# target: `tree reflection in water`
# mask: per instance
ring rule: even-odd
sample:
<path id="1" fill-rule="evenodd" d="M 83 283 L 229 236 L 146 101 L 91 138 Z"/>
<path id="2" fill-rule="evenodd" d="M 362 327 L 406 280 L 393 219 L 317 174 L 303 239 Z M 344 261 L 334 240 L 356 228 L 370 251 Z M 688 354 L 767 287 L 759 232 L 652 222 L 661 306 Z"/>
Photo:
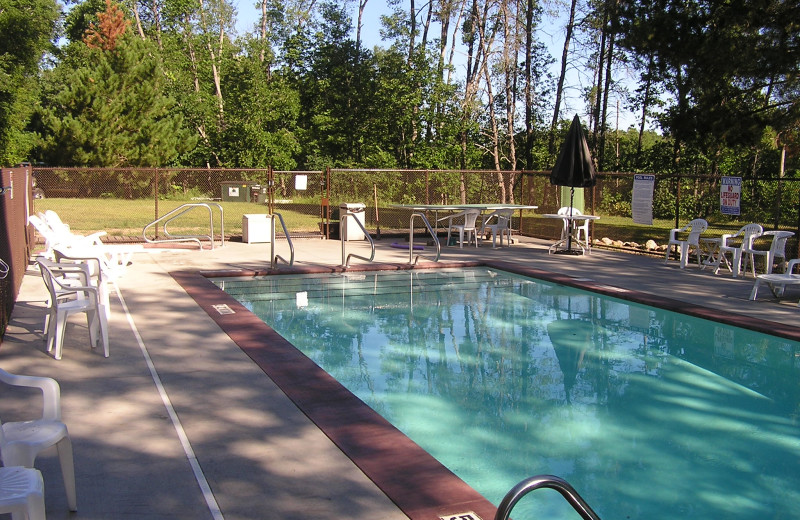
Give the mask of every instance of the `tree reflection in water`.
<path id="1" fill-rule="evenodd" d="M 377 411 L 496 504 L 515 483 L 533 474 L 552 473 L 569 480 L 604 518 L 702 518 L 751 519 L 791 517 L 800 495 L 800 476 L 795 467 L 800 454 L 797 426 L 799 386 L 797 343 L 484 268 L 312 276 L 271 276 L 240 285 L 226 280 L 225 289 Z M 536 513 L 549 518 L 570 518 L 561 501 L 543 496 L 533 500 Z M 298 306 L 297 292 L 307 292 L 308 305 Z M 514 514 L 523 518 L 526 505 L 520 503 Z"/>

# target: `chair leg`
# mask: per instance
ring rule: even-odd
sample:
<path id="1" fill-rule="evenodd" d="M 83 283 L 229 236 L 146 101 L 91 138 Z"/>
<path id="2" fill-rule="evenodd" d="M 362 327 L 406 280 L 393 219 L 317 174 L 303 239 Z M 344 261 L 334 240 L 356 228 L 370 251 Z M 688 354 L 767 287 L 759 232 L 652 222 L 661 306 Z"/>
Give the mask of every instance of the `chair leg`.
<path id="1" fill-rule="evenodd" d="M 680 268 L 683 269 L 686 267 L 688 259 L 688 244 L 682 243 L 681 242 L 680 249 Z"/>
<path id="2" fill-rule="evenodd" d="M 73 453 L 70 437 L 66 436 L 56 444 L 58 454 L 61 466 L 62 475 L 67 497 L 68 507 L 70 511 L 77 511 L 76 489 Z"/>

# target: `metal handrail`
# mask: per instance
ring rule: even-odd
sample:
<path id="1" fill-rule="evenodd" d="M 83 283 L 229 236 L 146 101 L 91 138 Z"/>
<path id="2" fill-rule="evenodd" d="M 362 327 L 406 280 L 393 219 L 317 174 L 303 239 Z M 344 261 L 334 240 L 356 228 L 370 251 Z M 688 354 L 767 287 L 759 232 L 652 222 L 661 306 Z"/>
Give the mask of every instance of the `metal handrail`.
<path id="1" fill-rule="evenodd" d="M 409 265 L 416 265 L 420 258 L 428 258 L 435 262 L 438 262 L 441 254 L 441 247 L 440 242 L 436 234 L 425 215 L 422 213 L 415 212 L 410 216 L 409 235 Z M 415 217 L 420 217 L 428 230 L 428 231 L 433 238 L 434 243 L 436 247 L 436 256 L 432 259 L 419 253 L 412 262 L 413 253 L 414 221 Z"/>
<path id="2" fill-rule="evenodd" d="M 355 214 L 349 211 L 347 211 L 340 215 L 340 227 L 339 234 L 342 246 L 341 245 L 342 255 L 342 262 L 341 267 L 345 268 L 349 267 L 350 258 L 354 257 L 371 263 L 374 259 L 375 255 L 375 245 L 374 241 L 362 223 Z M 369 258 L 352 253 L 346 256 L 346 243 L 344 231 L 345 229 L 345 224 L 348 217 L 352 217 L 364 233 L 365 237 L 369 242 L 371 247 L 371 254 Z"/>
<path id="3" fill-rule="evenodd" d="M 292 266 L 294 262 L 295 254 L 293 243 L 281 213 L 275 213 L 271 215 L 271 250 L 270 254 L 271 264 L 271 268 L 274 269 L 279 260 L 285 263 L 289 266 Z M 275 244 L 276 240 L 275 227 L 275 217 L 277 217 L 280 222 L 290 249 L 290 258 L 288 261 L 279 255 L 275 255 Z"/>
<path id="4" fill-rule="evenodd" d="M 600 520 L 600 518 L 570 484 L 562 478 L 552 475 L 538 475 L 524 480 L 515 486 L 505 495 L 498 508 L 495 516 L 495 520 L 508 520 L 512 509 L 521 498 L 528 493 L 536 489 L 547 488 L 553 489 L 560 493 L 580 516 L 585 520 Z"/>
<path id="5" fill-rule="evenodd" d="M 220 246 L 224 246 L 224 212 L 222 206 L 217 203 L 212 202 L 210 203 L 186 203 L 174 209 L 145 226 L 142 235 L 145 242 L 150 243 L 196 242 L 201 250 L 203 248 L 200 239 L 207 239 L 210 243 L 212 251 L 214 248 L 214 219 L 210 204 L 216 205 L 220 212 L 220 226 L 221 242 Z M 197 207 L 204 207 L 208 210 L 209 216 L 209 235 L 171 235 L 167 229 L 168 223 Z M 171 238 L 157 239 L 149 239 L 146 231 L 162 222 L 164 235 Z"/>

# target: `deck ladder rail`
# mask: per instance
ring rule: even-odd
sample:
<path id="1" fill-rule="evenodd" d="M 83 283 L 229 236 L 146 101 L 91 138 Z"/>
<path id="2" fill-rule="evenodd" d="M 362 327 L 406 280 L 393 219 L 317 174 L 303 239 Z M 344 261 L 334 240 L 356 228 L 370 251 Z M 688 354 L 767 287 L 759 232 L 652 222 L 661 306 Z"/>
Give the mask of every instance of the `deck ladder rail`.
<path id="1" fill-rule="evenodd" d="M 369 262 L 373 262 L 375 255 L 375 245 L 374 241 L 359 218 L 354 213 L 347 211 L 340 215 L 340 227 L 339 234 L 341 243 L 342 259 L 341 267 L 345 268 L 349 267 L 350 258 L 354 257 Z M 361 229 L 369 242 L 371 247 L 371 253 L 369 258 L 352 253 L 346 256 L 346 250 L 345 229 L 347 218 L 352 218 Z"/>
<path id="2" fill-rule="evenodd" d="M 423 213 L 415 212 L 410 216 L 409 233 L 409 265 L 416 265 L 420 258 L 427 258 L 435 262 L 438 262 L 441 254 L 441 245 L 437 235 L 427 218 Z M 416 217 L 421 218 L 433 240 L 436 250 L 436 255 L 434 258 L 430 258 L 424 255 L 420 254 L 414 258 L 413 249 L 414 245 L 413 241 L 414 237 L 414 221 Z"/>
<path id="3" fill-rule="evenodd" d="M 275 213 L 271 215 L 271 247 L 270 256 L 271 268 L 274 269 L 279 261 L 283 262 L 289 266 L 293 265 L 295 257 L 295 252 L 293 243 L 284 220 L 281 213 Z M 290 251 L 290 257 L 288 261 L 279 255 L 275 255 L 275 244 L 276 240 L 275 225 L 275 216 L 279 220 L 288 243 Z"/>
<path id="4" fill-rule="evenodd" d="M 552 475 L 537 475 L 524 480 L 516 485 L 505 495 L 498 508 L 495 516 L 495 520 L 508 520 L 512 509 L 518 502 L 521 498 L 533 490 L 545 488 L 553 489 L 562 495 L 583 520 L 600 520 L 600 518 L 570 484 L 562 478 Z"/>
<path id="5" fill-rule="evenodd" d="M 202 203 L 186 203 L 172 210 L 145 226 L 142 233 L 143 239 L 148 243 L 167 243 L 190 242 L 196 242 L 202 251 L 202 244 L 201 239 L 208 240 L 213 251 L 215 245 L 214 236 L 214 221 L 213 212 L 211 208 L 212 204 L 219 209 L 220 217 L 220 228 L 221 242 L 220 246 L 224 246 L 225 237 L 224 232 L 224 211 L 220 204 L 213 202 L 209 203 L 206 202 Z M 209 235 L 172 235 L 168 230 L 168 226 L 171 222 L 196 208 L 207 208 L 209 218 Z M 157 239 L 150 239 L 147 235 L 148 231 L 159 224 L 163 224 L 163 234 L 169 238 Z"/>

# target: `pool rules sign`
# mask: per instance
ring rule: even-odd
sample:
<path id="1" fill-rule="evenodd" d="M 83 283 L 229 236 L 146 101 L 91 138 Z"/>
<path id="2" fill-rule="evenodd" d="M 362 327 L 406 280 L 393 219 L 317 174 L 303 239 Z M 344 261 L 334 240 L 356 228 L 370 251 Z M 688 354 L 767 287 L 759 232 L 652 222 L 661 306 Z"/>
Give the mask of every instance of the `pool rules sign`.
<path id="1" fill-rule="evenodd" d="M 740 215 L 741 183 L 743 178 L 739 177 L 722 177 L 721 181 L 720 196 L 720 209 L 722 214 L 729 215 Z"/>

